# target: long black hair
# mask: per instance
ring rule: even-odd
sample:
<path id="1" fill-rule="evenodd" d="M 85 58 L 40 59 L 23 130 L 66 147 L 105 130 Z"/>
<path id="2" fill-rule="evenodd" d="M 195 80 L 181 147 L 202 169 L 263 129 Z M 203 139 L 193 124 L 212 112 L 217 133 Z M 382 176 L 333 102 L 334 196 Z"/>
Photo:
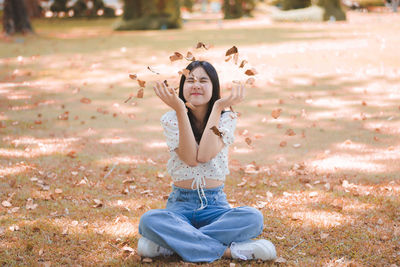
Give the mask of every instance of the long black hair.
<path id="1" fill-rule="evenodd" d="M 205 116 L 203 125 L 199 129 L 196 125 L 195 121 L 196 119 L 190 109 L 188 109 L 188 115 L 193 133 L 197 143 L 200 143 L 201 138 L 213 107 L 216 101 L 221 98 L 220 87 L 218 75 L 215 69 L 209 62 L 205 61 L 193 61 L 185 68 L 191 71 L 198 67 L 202 67 L 210 78 L 212 85 L 212 95 L 209 103 L 207 112 Z M 184 97 L 183 92 L 183 88 L 186 78 L 184 74 L 181 77 L 179 88 L 179 96 L 186 104 L 187 100 Z"/>

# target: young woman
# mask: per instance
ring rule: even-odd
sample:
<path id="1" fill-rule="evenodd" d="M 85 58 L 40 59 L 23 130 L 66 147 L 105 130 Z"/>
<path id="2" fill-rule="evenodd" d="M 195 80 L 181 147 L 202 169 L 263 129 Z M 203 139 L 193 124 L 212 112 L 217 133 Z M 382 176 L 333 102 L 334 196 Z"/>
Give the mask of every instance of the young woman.
<path id="1" fill-rule="evenodd" d="M 205 61 L 194 61 L 186 67 L 190 72 L 187 77 L 182 75 L 179 88 L 179 96 L 171 89 L 166 87 L 164 83 L 157 83 L 154 89 L 158 97 L 166 104 L 173 109 L 162 116 L 161 121 L 166 137 L 171 156 L 167 165 L 167 169 L 173 180 L 172 192 L 169 197 L 166 209 L 157 209 L 146 212 L 140 219 L 139 232 L 142 236 L 138 243 L 138 253 L 145 257 L 168 256 L 176 253 L 188 262 L 212 262 L 223 257 L 245 260 L 255 259 L 270 260 L 277 258 L 274 245 L 268 240 L 251 240 L 262 233 L 263 225 L 263 215 L 257 209 L 250 207 L 243 207 L 231 208 L 226 199 L 226 195 L 223 191 L 223 183 L 228 172 L 228 146 L 233 143 L 236 124 L 236 113 L 224 110 L 231 106 L 237 104 L 243 100 L 245 91 L 244 86 L 237 86 L 233 88 L 230 97 L 221 98 L 219 82 L 217 72 L 211 64 Z M 186 109 L 185 102 L 192 103 L 192 109 Z"/>

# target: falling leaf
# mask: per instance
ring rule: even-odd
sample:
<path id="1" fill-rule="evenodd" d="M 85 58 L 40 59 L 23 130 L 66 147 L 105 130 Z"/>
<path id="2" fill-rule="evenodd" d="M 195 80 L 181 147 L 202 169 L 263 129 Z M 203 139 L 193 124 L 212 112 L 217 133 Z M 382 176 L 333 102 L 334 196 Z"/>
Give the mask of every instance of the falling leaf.
<path id="1" fill-rule="evenodd" d="M 249 63 L 245 60 L 241 60 L 243 61 L 241 62 L 239 68 L 243 68 L 245 64 Z"/>
<path id="2" fill-rule="evenodd" d="M 216 126 L 214 126 L 210 128 L 213 132 L 214 134 L 220 137 L 222 137 L 222 134 Z"/>
<path id="3" fill-rule="evenodd" d="M 226 51 L 226 52 L 225 56 L 229 56 L 233 54 L 238 53 L 238 50 L 236 46 L 234 46 L 232 47 Z"/>
<path id="4" fill-rule="evenodd" d="M 174 52 L 174 54 L 169 57 L 170 61 L 172 62 L 183 59 L 183 55 L 182 54 L 178 52 Z"/>
<path id="5" fill-rule="evenodd" d="M 137 79 L 137 74 L 130 73 L 129 76 L 130 79 L 135 80 Z"/>
<path id="6" fill-rule="evenodd" d="M 226 62 L 227 62 L 232 59 L 232 56 L 230 56 L 226 58 L 225 61 Z"/>
<path id="7" fill-rule="evenodd" d="M 164 80 L 163 82 L 167 88 L 168 87 L 169 87 L 168 81 L 166 80 Z"/>
<path id="8" fill-rule="evenodd" d="M 186 56 L 185 59 L 189 61 L 195 61 L 196 60 L 192 53 L 188 51 Z"/>
<path id="9" fill-rule="evenodd" d="M 140 87 L 144 88 L 146 83 L 147 82 L 139 79 L 137 80 Z"/>
<path id="10" fill-rule="evenodd" d="M 2 206 L 5 207 L 11 207 L 12 205 L 10 202 L 5 200 L 5 201 L 2 202 Z"/>
<path id="11" fill-rule="evenodd" d="M 82 103 L 86 104 L 90 104 L 91 102 L 92 101 L 88 98 L 84 97 L 79 101 Z"/>
<path id="12" fill-rule="evenodd" d="M 246 70 L 245 74 L 249 76 L 252 76 L 257 74 L 258 72 L 253 68 Z"/>
<path id="13" fill-rule="evenodd" d="M 239 57 L 239 55 L 240 54 L 236 53 L 233 55 L 233 59 L 236 66 L 237 65 Z"/>
<path id="14" fill-rule="evenodd" d="M 280 144 L 280 147 L 284 147 L 288 144 L 287 143 L 286 141 L 282 141 Z"/>
<path id="15" fill-rule="evenodd" d="M 247 79 L 245 83 L 246 84 L 253 85 L 255 82 L 255 78 L 251 77 Z"/>
<path id="16" fill-rule="evenodd" d="M 271 116 L 275 119 L 276 119 L 280 116 L 282 109 L 278 108 L 280 109 L 276 109 L 271 112 Z"/>
<path id="17" fill-rule="evenodd" d="M 160 75 L 160 73 L 156 71 L 152 68 L 149 66 L 147 66 L 147 69 L 154 73 L 158 75 Z M 143 87 L 144 87 L 144 86 L 143 85 Z"/>
<path id="18" fill-rule="evenodd" d="M 210 45 L 208 45 L 202 42 L 198 42 L 196 46 L 196 49 L 200 49 L 198 48 L 204 47 L 207 51 L 210 47 Z"/>
<path id="19" fill-rule="evenodd" d="M 186 107 L 192 110 L 196 110 L 196 107 L 192 104 L 190 102 L 186 102 L 185 105 Z"/>
<path id="20" fill-rule="evenodd" d="M 297 134 L 291 129 L 287 129 L 286 134 L 287 135 L 291 136 L 295 136 Z"/>
<path id="21" fill-rule="evenodd" d="M 362 101 L 362 105 L 365 106 L 367 106 L 367 103 L 364 101 Z"/>
<path id="22" fill-rule="evenodd" d="M 190 70 L 186 69 L 181 69 L 183 70 L 178 72 L 179 75 L 183 75 L 187 78 L 190 72 Z"/>
<path id="23" fill-rule="evenodd" d="M 125 103 L 129 102 L 133 97 L 133 96 L 132 92 L 129 96 L 124 102 Z"/>
<path id="24" fill-rule="evenodd" d="M 144 92 L 143 88 L 140 88 L 137 93 L 137 98 L 143 98 Z"/>
<path id="25" fill-rule="evenodd" d="M 245 142 L 250 146 L 252 142 L 252 141 L 248 136 L 246 139 L 245 137 Z"/>

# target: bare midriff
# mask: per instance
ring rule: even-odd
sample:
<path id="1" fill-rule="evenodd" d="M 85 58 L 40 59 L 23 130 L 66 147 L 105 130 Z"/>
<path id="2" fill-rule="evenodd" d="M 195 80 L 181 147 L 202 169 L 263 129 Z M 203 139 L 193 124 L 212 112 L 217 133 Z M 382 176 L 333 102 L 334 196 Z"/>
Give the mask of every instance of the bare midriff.
<path id="1" fill-rule="evenodd" d="M 218 187 L 224 184 L 224 182 L 223 181 L 211 179 L 205 178 L 206 185 L 205 188 L 213 188 Z M 174 182 L 174 184 L 175 186 L 187 189 L 192 189 L 192 184 L 194 179 L 191 179 L 189 180 L 178 181 Z"/>

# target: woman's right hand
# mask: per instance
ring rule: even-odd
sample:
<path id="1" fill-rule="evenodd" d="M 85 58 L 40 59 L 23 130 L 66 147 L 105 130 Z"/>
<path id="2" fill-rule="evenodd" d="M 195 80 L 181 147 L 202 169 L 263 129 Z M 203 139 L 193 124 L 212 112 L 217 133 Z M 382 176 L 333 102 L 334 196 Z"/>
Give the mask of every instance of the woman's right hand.
<path id="1" fill-rule="evenodd" d="M 186 107 L 184 102 L 179 97 L 175 91 L 171 88 L 166 88 L 168 87 L 164 83 L 156 82 L 156 85 L 153 87 L 156 94 L 162 101 L 177 112 L 181 110 L 186 110 Z"/>

